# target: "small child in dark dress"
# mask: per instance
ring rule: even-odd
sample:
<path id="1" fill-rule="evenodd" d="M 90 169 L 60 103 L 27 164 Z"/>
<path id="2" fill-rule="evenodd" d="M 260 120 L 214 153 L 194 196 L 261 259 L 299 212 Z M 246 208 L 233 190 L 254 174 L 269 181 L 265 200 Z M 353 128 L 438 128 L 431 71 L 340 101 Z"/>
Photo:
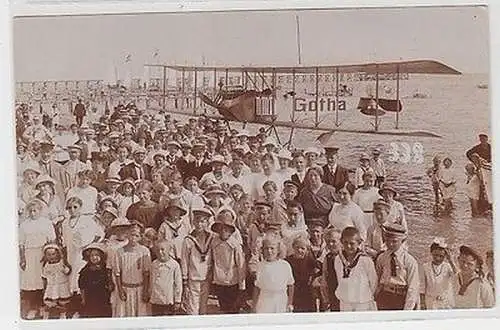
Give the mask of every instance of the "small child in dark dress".
<path id="1" fill-rule="evenodd" d="M 285 260 L 290 264 L 295 282 L 294 296 L 293 299 L 294 312 L 316 312 L 315 299 L 314 301 L 312 284 L 315 274 L 316 261 L 314 257 L 309 251 L 309 241 L 302 237 L 297 237 L 293 242 L 292 246 L 294 253 Z"/>
<path id="2" fill-rule="evenodd" d="M 110 295 L 114 288 L 111 276 L 111 270 L 106 267 L 106 255 L 105 248 L 97 243 L 92 243 L 82 251 L 83 256 L 87 263 L 79 274 L 78 284 L 81 291 L 82 305 L 81 316 L 85 318 L 107 317 L 111 317 L 111 312 Z"/>

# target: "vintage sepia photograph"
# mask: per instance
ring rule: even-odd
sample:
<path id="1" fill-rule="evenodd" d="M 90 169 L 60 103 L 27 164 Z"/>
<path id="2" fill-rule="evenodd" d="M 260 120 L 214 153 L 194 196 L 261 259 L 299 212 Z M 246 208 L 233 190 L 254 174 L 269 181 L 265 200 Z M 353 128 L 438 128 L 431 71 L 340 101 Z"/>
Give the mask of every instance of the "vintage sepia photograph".
<path id="1" fill-rule="evenodd" d="M 15 17 L 13 23 L 16 159 L 17 193 L 20 312 L 24 320 L 143 317 L 147 316 L 282 313 L 338 313 L 366 311 L 484 309 L 495 307 L 495 293 L 490 100 L 490 52 L 488 6 L 436 6 L 299 10 L 242 11 Z"/>

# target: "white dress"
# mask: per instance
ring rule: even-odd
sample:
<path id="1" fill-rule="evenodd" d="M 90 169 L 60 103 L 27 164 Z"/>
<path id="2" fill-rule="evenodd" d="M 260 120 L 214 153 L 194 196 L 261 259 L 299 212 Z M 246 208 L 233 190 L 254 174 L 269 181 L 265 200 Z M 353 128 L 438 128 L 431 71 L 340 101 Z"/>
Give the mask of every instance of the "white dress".
<path id="1" fill-rule="evenodd" d="M 370 187 L 372 188 L 366 189 L 361 188 L 356 191 L 352 197 L 352 201 L 360 207 L 364 213 L 365 225 L 368 229 L 373 223 L 373 205 L 380 197 L 379 192 L 378 194 L 379 189 L 375 187 Z"/>
<path id="2" fill-rule="evenodd" d="M 26 219 L 20 224 L 19 231 L 19 244 L 24 247 L 24 252 L 26 263 L 25 270 L 20 271 L 21 282 L 20 289 L 28 291 L 43 289 L 42 272 L 42 265 L 41 261 L 43 256 L 42 248 L 46 243 L 55 239 L 55 232 L 51 221 L 46 218 L 42 217 L 35 220 L 31 219 Z"/>
<path id="3" fill-rule="evenodd" d="M 70 290 L 73 292 L 79 292 L 78 279 L 79 273 L 86 263 L 83 259 L 82 252 L 83 248 L 93 242 L 96 236 L 100 237 L 102 239 L 104 237 L 104 233 L 101 227 L 95 221 L 93 216 L 89 215 L 81 215 L 77 218 L 72 218 L 64 220 L 62 226 L 63 238 L 64 244 L 67 248 L 68 261 L 72 268 L 70 280 Z"/>
<path id="4" fill-rule="evenodd" d="M 47 280 L 47 284 L 46 289 L 44 295 L 44 300 L 54 300 L 67 299 L 71 297 L 70 289 L 69 276 L 64 273 L 67 269 L 62 260 L 58 262 L 53 264 L 49 263 L 45 264 L 42 271 L 42 277 Z"/>
<path id="5" fill-rule="evenodd" d="M 456 182 L 455 176 L 450 168 L 443 168 L 442 171 L 440 187 L 441 191 L 443 195 L 443 199 L 451 199 L 455 196 L 456 192 L 456 184 L 452 184 L 452 185 L 447 187 L 442 183 L 449 184 L 453 182 Z"/>
<path id="6" fill-rule="evenodd" d="M 457 280 L 455 282 L 455 293 L 456 291 L 455 302 L 456 300 L 455 308 L 460 309 L 492 308 L 495 304 L 495 297 L 491 286 L 487 280 L 477 277 L 472 280 L 462 294 L 461 294 L 460 290 L 461 280 L 460 276 L 457 276 Z"/>
<path id="7" fill-rule="evenodd" d="M 283 313 L 287 311 L 287 304 L 288 300 L 287 289 L 287 285 L 293 285 L 295 281 L 294 280 L 292 270 L 290 264 L 284 260 L 277 260 L 272 262 L 264 261 L 260 261 L 257 267 L 255 286 L 261 290 L 256 305 L 256 313 Z"/>
<path id="8" fill-rule="evenodd" d="M 434 266 L 431 262 L 427 262 L 422 266 L 423 270 L 423 277 L 421 287 L 422 292 L 425 296 L 425 301 L 426 309 L 432 310 L 433 309 L 449 309 L 454 308 L 455 304 L 454 292 L 454 287 L 455 275 L 449 263 L 445 262 L 438 266 Z"/>
<path id="9" fill-rule="evenodd" d="M 330 212 L 329 217 L 329 224 L 333 226 L 336 230 L 343 231 L 347 227 L 353 227 L 357 228 L 360 233 L 361 238 L 366 242 L 367 235 L 366 235 L 368 226 L 365 225 L 365 215 L 359 206 L 355 203 L 351 201 L 347 205 L 335 203 Z"/>
<path id="10" fill-rule="evenodd" d="M 73 197 L 79 197 L 82 201 L 81 214 L 95 214 L 96 212 L 97 201 L 98 197 L 98 193 L 97 189 L 91 186 L 85 188 L 81 188 L 77 186 L 70 189 L 69 190 L 66 197 L 66 201 Z"/>

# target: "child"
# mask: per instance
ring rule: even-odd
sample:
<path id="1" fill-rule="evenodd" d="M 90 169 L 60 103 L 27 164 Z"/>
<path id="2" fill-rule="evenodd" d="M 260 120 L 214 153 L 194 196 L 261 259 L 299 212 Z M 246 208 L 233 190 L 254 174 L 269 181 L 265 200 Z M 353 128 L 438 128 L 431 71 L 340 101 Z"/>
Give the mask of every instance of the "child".
<path id="1" fill-rule="evenodd" d="M 376 264 L 376 268 L 379 281 L 376 296 L 377 308 L 380 310 L 414 310 L 419 308 L 419 281 L 418 264 L 416 260 L 407 250 L 403 245 L 407 237 L 407 231 L 405 227 L 396 223 L 388 223 L 383 226 L 384 234 L 384 240 L 388 249 L 377 257 Z"/>
<path id="2" fill-rule="evenodd" d="M 386 203 L 384 199 L 379 199 L 378 201 L 374 202 L 373 206 L 374 212 L 374 221 L 372 221 L 372 225 L 367 229 L 367 238 L 364 244 L 364 248 L 365 252 L 374 259 L 375 261 L 379 254 L 386 250 L 386 248 L 383 237 L 383 226 L 387 221 L 390 209 L 390 205 Z"/>
<path id="3" fill-rule="evenodd" d="M 119 177 L 109 177 L 105 180 L 106 186 L 106 191 L 101 192 L 98 194 L 98 198 L 100 205 L 106 196 L 107 197 L 111 199 L 116 205 L 116 206 L 120 204 L 123 198 L 122 194 L 118 191 L 118 189 L 122 183 Z"/>
<path id="4" fill-rule="evenodd" d="M 113 262 L 115 257 L 114 256 L 117 250 L 123 247 L 128 244 L 128 231 L 132 225 L 126 218 L 121 217 L 114 220 L 109 227 L 107 232 L 108 238 L 105 242 L 107 250 L 107 263 L 106 265 L 108 270 L 111 271 Z M 110 301 L 112 309 L 112 317 L 118 317 L 123 314 L 122 310 L 124 310 L 125 303 L 119 298 L 118 290 L 114 289 L 111 293 Z M 115 276 L 112 276 L 113 282 L 116 289 Z"/>
<path id="5" fill-rule="evenodd" d="M 119 203 L 118 212 L 120 217 L 125 217 L 127 213 L 128 208 L 133 204 L 139 201 L 139 197 L 135 194 L 135 183 L 132 179 L 127 179 L 123 181 L 121 187 L 120 185 L 120 190 L 123 196 L 123 197 L 120 204 Z"/>
<path id="6" fill-rule="evenodd" d="M 435 309 L 449 309 L 454 308 L 454 301 L 453 284 L 455 279 L 456 269 L 449 255 L 446 244 L 442 238 L 436 238 L 430 246 L 430 250 L 432 257 L 432 261 L 424 264 L 423 267 L 423 280 L 421 284 L 421 295 L 422 309 L 426 309 L 430 310 Z"/>
<path id="7" fill-rule="evenodd" d="M 456 193 L 456 180 L 454 176 L 451 168 L 452 164 L 452 160 L 447 156 L 443 161 L 444 168 L 442 170 L 440 180 L 440 188 L 442 195 L 444 206 L 444 211 L 448 214 L 450 213 L 453 207 L 452 201 Z"/>
<path id="8" fill-rule="evenodd" d="M 249 251 L 248 248 L 248 234 L 250 225 L 253 218 L 253 202 L 249 194 L 244 194 L 236 204 L 234 209 L 237 215 L 235 224 L 236 228 L 240 231 L 242 238 L 245 255 L 247 255 Z"/>
<path id="9" fill-rule="evenodd" d="M 287 255 L 291 255 L 294 250 L 292 246 L 294 240 L 298 237 L 309 239 L 308 229 L 305 223 L 303 212 L 301 204 L 295 201 L 292 201 L 287 204 L 287 217 L 286 222 L 282 225 L 282 234 L 284 243 L 287 251 Z"/>
<path id="10" fill-rule="evenodd" d="M 375 182 L 375 186 L 379 188 L 384 183 L 386 174 L 385 164 L 382 158 L 380 158 L 381 151 L 379 149 L 375 149 L 372 154 L 373 156 L 371 163 L 371 165 L 374 170 L 374 171 L 376 178 Z"/>
<path id="11" fill-rule="evenodd" d="M 105 317 L 110 317 L 112 313 L 110 301 L 110 297 L 111 293 L 114 289 L 111 270 L 106 267 L 106 253 L 105 249 L 102 245 L 94 243 L 87 246 L 82 252 L 84 259 L 87 263 L 80 272 L 78 282 L 81 294 L 82 304 L 81 316 L 86 318 Z"/>
<path id="12" fill-rule="evenodd" d="M 316 264 L 316 260 L 309 252 L 309 248 L 310 242 L 302 237 L 298 237 L 293 240 L 292 246 L 293 248 L 293 254 L 285 259 L 291 265 L 293 277 L 295 279 L 293 305 L 294 307 L 294 312 L 316 312 L 315 300 L 313 296 L 313 291 L 312 284 L 313 280 L 317 275 L 315 271 Z"/>
<path id="13" fill-rule="evenodd" d="M 323 223 L 320 218 L 316 220 L 312 220 L 309 225 L 310 247 L 310 253 L 314 258 L 316 262 L 314 269 L 315 277 L 312 284 L 315 306 L 317 301 L 319 303 L 318 309 L 322 311 L 326 309 L 325 303 L 326 297 L 323 293 L 324 293 L 320 277 L 322 270 L 323 265 L 327 252 L 326 245 L 323 238 L 324 227 Z"/>
<path id="14" fill-rule="evenodd" d="M 20 288 L 21 290 L 21 299 L 27 302 L 28 308 L 27 315 L 23 315 L 28 319 L 34 319 L 42 304 L 42 292 L 43 288 L 42 273 L 42 265 L 40 262 L 43 256 L 43 248 L 46 243 L 55 240 L 56 237 L 52 223 L 49 219 L 40 216 L 43 206 L 39 201 L 35 200 L 26 205 L 25 209 L 26 219 L 20 224 L 19 231 L 19 241 L 21 280 Z"/>
<path id="15" fill-rule="evenodd" d="M 337 256 L 334 262 L 335 271 L 338 281 L 338 287 L 336 291 L 336 295 L 340 302 L 340 311 L 372 311 L 377 309 L 375 303 L 374 296 L 377 286 L 377 276 L 374 264 L 372 259 L 361 251 L 360 246 L 362 241 L 359 231 L 354 227 L 347 227 L 342 231 L 341 240 L 343 248 L 341 253 Z"/>
<path id="16" fill-rule="evenodd" d="M 265 259 L 257 264 L 257 268 L 255 284 L 253 296 L 254 310 L 257 313 L 276 313 L 293 312 L 294 282 L 295 282 L 290 264 L 286 261 L 278 258 L 280 242 L 276 237 L 267 237 L 263 240 L 262 247 L 262 253 Z"/>
<path id="17" fill-rule="evenodd" d="M 98 193 L 97 189 L 90 185 L 92 181 L 93 177 L 93 172 L 90 170 L 84 170 L 78 173 L 78 185 L 70 189 L 69 190 L 66 196 L 67 201 L 73 197 L 79 197 L 82 201 L 81 214 L 95 214 L 96 212 L 97 201 Z"/>
<path id="18" fill-rule="evenodd" d="M 173 315 L 180 310 L 182 293 L 182 277 L 180 264 L 171 257 L 173 247 L 173 243 L 162 239 L 155 242 L 155 248 L 158 258 L 152 262 L 151 269 L 151 288 L 150 301 L 153 316 Z"/>
<path id="19" fill-rule="evenodd" d="M 150 227 L 145 229 L 141 239 L 140 244 L 148 248 L 150 252 L 151 259 L 153 262 L 156 258 L 155 247 L 155 243 L 158 239 L 158 235 L 157 231 L 153 228 Z"/>
<path id="20" fill-rule="evenodd" d="M 163 217 L 162 222 L 158 231 L 158 238 L 174 242 L 173 243 L 172 257 L 178 262 L 180 262 L 182 251 L 182 247 L 184 239 L 190 232 L 190 224 L 182 218 L 188 213 L 179 198 L 175 198 L 170 200 L 163 213 Z"/>
<path id="21" fill-rule="evenodd" d="M 125 303 L 122 313 L 119 317 L 147 316 L 147 304 L 149 300 L 149 287 L 151 260 L 149 250 L 145 247 L 139 244 L 141 237 L 141 227 L 136 225 L 131 227 L 128 231 L 128 243 L 123 247 L 118 249 L 115 254 L 113 264 L 113 271 L 120 300 Z"/>
<path id="22" fill-rule="evenodd" d="M 218 235 L 211 241 L 211 263 L 209 266 L 209 273 L 214 287 L 214 291 L 218 299 L 221 312 L 225 314 L 235 314 L 239 312 L 242 294 L 245 289 L 245 279 L 246 275 L 245 268 L 245 260 L 241 243 L 238 241 L 234 234 L 237 230 L 234 225 L 235 219 L 234 213 L 228 212 L 222 212 L 217 215 L 216 222 L 211 226 L 211 230 Z"/>
<path id="23" fill-rule="evenodd" d="M 44 305 L 49 309 L 45 311 L 44 319 L 55 316 L 55 314 L 60 318 L 66 319 L 66 308 L 69 303 L 71 298 L 69 274 L 70 274 L 72 270 L 60 247 L 56 244 L 49 243 L 44 246 L 43 251 L 44 256 L 42 260 L 43 267 L 41 276 L 44 283 L 44 297 L 43 295 Z M 60 313 L 54 313 L 58 311 Z"/>
<path id="24" fill-rule="evenodd" d="M 460 270 L 457 277 L 455 292 L 457 293 L 455 299 L 456 303 L 455 308 L 465 309 L 482 308 L 490 308 L 494 306 L 495 302 L 495 298 L 491 287 L 488 282 L 484 279 L 484 275 L 482 269 L 483 262 L 478 253 L 468 246 L 461 246 L 458 259 Z"/>
<path id="25" fill-rule="evenodd" d="M 466 194 L 469 198 L 471 209 L 471 214 L 474 218 L 480 214 L 479 209 L 479 201 L 480 197 L 481 181 L 477 174 L 476 170 L 476 166 L 472 163 L 468 163 L 465 167 L 466 174 L 467 178 L 466 183 Z"/>
<path id="26" fill-rule="evenodd" d="M 184 303 L 185 312 L 189 315 L 201 315 L 206 314 L 207 309 L 209 289 L 208 272 L 208 265 L 211 263 L 209 249 L 214 235 L 208 231 L 209 220 L 213 217 L 213 213 L 208 208 L 194 208 L 192 212 L 193 216 L 193 231 L 184 239 L 182 249 L 181 266 L 183 282 L 183 291 L 185 296 Z"/>
<path id="27" fill-rule="evenodd" d="M 441 206 L 441 195 L 440 184 L 442 172 L 441 159 L 440 155 L 436 155 L 433 159 L 433 166 L 427 170 L 427 174 L 431 181 L 434 193 L 435 202 L 434 209 L 434 214 L 438 214 L 440 210 Z"/>
<path id="28" fill-rule="evenodd" d="M 362 153 L 360 157 L 360 164 L 358 168 L 356 168 L 355 175 L 355 180 L 356 188 L 360 188 L 364 185 L 363 176 L 364 173 L 370 172 L 374 174 L 374 171 L 370 164 L 370 158 L 367 153 Z"/>
<path id="29" fill-rule="evenodd" d="M 327 248 L 328 252 L 325 258 L 322 273 L 322 281 L 325 288 L 326 294 L 328 298 L 329 308 L 327 308 L 331 311 L 340 311 L 340 303 L 335 293 L 337 289 L 338 285 L 338 281 L 335 269 L 334 263 L 335 259 L 341 251 L 341 232 L 337 230 L 332 227 L 328 227 L 324 233 L 324 238 Z"/>
<path id="30" fill-rule="evenodd" d="M 379 191 L 380 194 L 388 205 L 390 206 L 388 215 L 387 222 L 394 223 L 401 225 L 408 231 L 408 227 L 405 215 L 404 208 L 400 201 L 394 200 L 398 197 L 398 193 L 395 188 L 387 184 L 384 184 Z"/>

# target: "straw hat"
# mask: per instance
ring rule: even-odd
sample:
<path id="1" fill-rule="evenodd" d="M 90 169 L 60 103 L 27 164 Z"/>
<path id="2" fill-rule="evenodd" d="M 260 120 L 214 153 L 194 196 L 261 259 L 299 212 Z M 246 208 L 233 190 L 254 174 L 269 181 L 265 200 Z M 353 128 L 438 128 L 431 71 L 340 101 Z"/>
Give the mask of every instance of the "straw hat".
<path id="1" fill-rule="evenodd" d="M 212 165 L 216 163 L 221 163 L 219 164 L 227 165 L 226 161 L 224 157 L 224 156 L 217 154 L 218 155 L 214 155 L 211 161 L 211 163 Z"/>
<path id="2" fill-rule="evenodd" d="M 107 253 L 106 249 L 105 248 L 102 244 L 98 243 L 91 243 L 82 249 L 82 255 L 84 259 L 88 257 L 87 256 L 90 252 L 92 250 L 96 250 L 101 252 L 104 257 L 106 257 Z"/>
<path id="3" fill-rule="evenodd" d="M 35 182 L 34 186 L 36 187 L 41 184 L 44 183 L 51 183 L 54 187 L 56 183 L 55 180 L 48 175 L 46 174 L 42 174 L 44 175 L 40 175 Z"/>
<path id="4" fill-rule="evenodd" d="M 176 208 L 181 211 L 181 216 L 183 216 L 187 214 L 187 211 L 182 202 L 180 198 L 176 198 L 169 200 L 169 201 L 165 208 L 165 212 L 169 213 L 169 210 Z"/>
<path id="5" fill-rule="evenodd" d="M 383 232 L 387 235 L 389 235 L 393 237 L 405 238 L 407 236 L 407 232 L 405 227 L 399 224 L 395 223 L 387 223 L 383 225 L 382 226 Z"/>
<path id="6" fill-rule="evenodd" d="M 383 195 L 384 191 L 389 191 L 393 193 L 395 198 L 397 195 L 398 197 L 398 193 L 396 189 L 392 186 L 386 183 L 385 182 L 379 190 L 379 194 L 382 195 Z"/>
<path id="7" fill-rule="evenodd" d="M 221 188 L 217 185 L 212 185 L 202 194 L 206 197 L 216 194 L 221 196 L 224 198 L 228 197 L 227 196 L 226 192 Z"/>
<path id="8" fill-rule="evenodd" d="M 432 243 L 433 244 L 437 245 L 437 247 L 444 249 L 445 249 L 449 246 L 446 243 L 444 238 L 442 237 L 435 237 Z"/>
<path id="9" fill-rule="evenodd" d="M 279 158 L 286 159 L 291 161 L 293 159 L 292 156 L 291 152 L 287 149 L 281 149 L 278 154 L 277 157 Z"/>
<path id="10" fill-rule="evenodd" d="M 211 230 L 216 233 L 220 234 L 220 233 L 224 227 L 229 228 L 233 232 L 237 231 L 235 225 L 236 215 L 235 213 L 232 209 L 225 207 L 219 210 L 216 217 L 216 222 L 211 226 Z M 224 216 L 219 216 L 225 212 L 227 212 L 231 215 L 230 217 Z"/>
<path id="11" fill-rule="evenodd" d="M 209 209 L 205 207 L 194 207 L 192 210 L 192 214 L 203 214 L 209 217 L 210 217 L 214 216 L 213 212 Z"/>
<path id="12" fill-rule="evenodd" d="M 55 249 L 60 252 L 62 251 L 60 246 L 59 245 L 55 243 L 49 242 L 43 246 L 43 253 L 44 253 L 49 249 Z"/>
<path id="13" fill-rule="evenodd" d="M 361 152 L 360 159 L 361 160 L 370 160 L 370 157 L 367 153 L 363 152 L 362 154 Z"/>
<path id="14" fill-rule="evenodd" d="M 119 177 L 113 176 L 114 177 L 110 177 L 106 178 L 105 183 L 109 183 L 120 184 L 122 183 L 121 179 Z"/>
<path id="15" fill-rule="evenodd" d="M 123 217 L 118 217 L 111 222 L 110 227 L 111 228 L 127 228 L 132 226 L 132 224 L 127 218 Z"/>
<path id="16" fill-rule="evenodd" d="M 41 175 L 41 171 L 37 163 L 33 162 L 29 162 L 25 167 L 23 171 L 23 175 L 27 173 L 26 172 L 30 171 L 34 172 L 39 175 L 40 173 Z"/>

